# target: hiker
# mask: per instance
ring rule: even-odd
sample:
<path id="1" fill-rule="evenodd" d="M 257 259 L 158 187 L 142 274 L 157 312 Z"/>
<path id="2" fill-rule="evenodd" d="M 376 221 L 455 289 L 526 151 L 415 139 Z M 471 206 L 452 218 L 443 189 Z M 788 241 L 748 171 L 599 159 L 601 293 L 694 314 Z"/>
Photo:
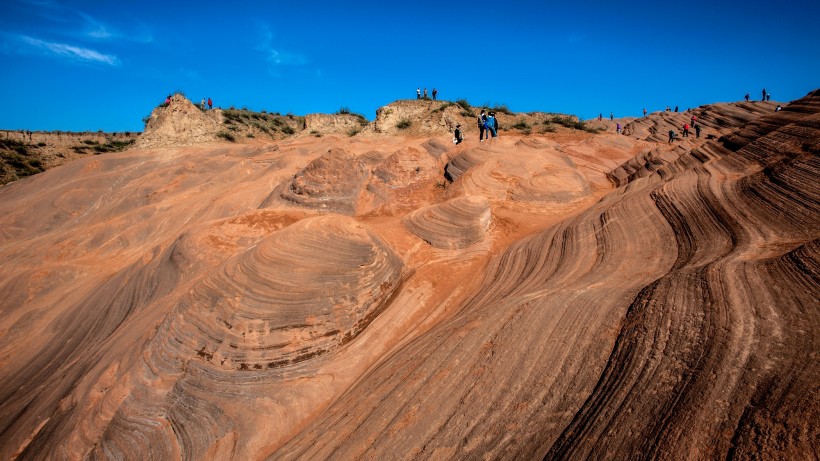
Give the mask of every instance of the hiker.
<path id="1" fill-rule="evenodd" d="M 621 127 L 620 123 L 617 123 L 616 126 L 616 131 L 619 135 L 621 132 Z"/>
<path id="2" fill-rule="evenodd" d="M 212 99 L 209 97 L 207 102 L 209 110 L 213 109 L 212 108 Z"/>
<path id="3" fill-rule="evenodd" d="M 200 109 L 203 110 L 205 110 L 205 102 L 206 104 L 205 98 L 202 98 L 200 105 Z"/>
<path id="4" fill-rule="evenodd" d="M 670 112 L 670 107 L 667 105 L 665 110 L 666 112 Z"/>
<path id="5" fill-rule="evenodd" d="M 684 124 L 682 128 L 683 133 L 683 137 L 688 137 L 689 131 L 689 124 L 685 123 Z"/>
<path id="6" fill-rule="evenodd" d="M 675 107 L 674 112 L 676 113 L 678 112 L 678 108 L 680 107 L 676 106 Z"/>
<path id="7" fill-rule="evenodd" d="M 765 87 L 762 91 L 762 101 L 765 101 L 766 99 L 766 95 L 767 93 Z"/>
<path id="8" fill-rule="evenodd" d="M 460 124 L 457 124 L 455 129 L 454 132 L 454 136 L 453 143 L 456 144 L 460 144 L 463 140 L 463 134 L 460 128 Z"/>
<path id="9" fill-rule="evenodd" d="M 778 112 L 782 110 L 782 107 L 779 103 L 775 109 L 775 112 Z"/>
<path id="10" fill-rule="evenodd" d="M 747 102 L 750 100 L 750 94 L 747 92 L 744 97 Z"/>
<path id="11" fill-rule="evenodd" d="M 484 138 L 484 133 L 485 133 L 487 117 L 485 113 L 485 110 L 481 110 L 481 111 L 478 117 L 477 122 L 480 134 L 480 142 L 483 142 Z M 489 132 L 488 134 L 488 139 L 489 137 Z"/>
<path id="12" fill-rule="evenodd" d="M 696 133 L 696 137 L 699 138 L 700 136 L 701 129 L 700 125 L 695 125 L 694 128 Z"/>
<path id="13" fill-rule="evenodd" d="M 614 121 L 614 116 L 612 111 L 610 114 L 610 120 L 613 121 Z"/>
<path id="14" fill-rule="evenodd" d="M 771 94 L 770 93 L 766 93 L 766 100 L 767 102 L 770 101 Z"/>
<path id="15" fill-rule="evenodd" d="M 669 133 L 669 139 L 668 143 L 671 144 L 673 141 L 676 135 L 676 133 L 672 130 L 670 130 Z"/>
<path id="16" fill-rule="evenodd" d="M 690 120 L 692 126 L 694 126 L 696 123 L 697 117 L 694 115 L 693 114 Z"/>
<path id="17" fill-rule="evenodd" d="M 486 123 L 488 132 L 488 140 L 491 134 L 493 141 L 497 136 L 497 127 L 498 129 L 497 121 L 495 117 L 495 112 L 489 112 Z"/>
<path id="18" fill-rule="evenodd" d="M 601 121 L 602 121 L 602 113 L 599 113 L 598 120 Z"/>
<path id="19" fill-rule="evenodd" d="M 647 111 L 644 107 L 643 112 L 643 116 L 646 117 L 647 115 Z"/>
<path id="20" fill-rule="evenodd" d="M 428 94 L 426 86 L 423 90 L 423 97 L 424 99 L 428 99 Z"/>
<path id="21" fill-rule="evenodd" d="M 432 97 L 433 101 L 436 101 L 437 95 L 437 90 L 438 89 L 434 88 L 432 90 Z"/>
<path id="22" fill-rule="evenodd" d="M 421 93 L 420 88 L 417 88 L 417 99 L 421 99 Z"/>

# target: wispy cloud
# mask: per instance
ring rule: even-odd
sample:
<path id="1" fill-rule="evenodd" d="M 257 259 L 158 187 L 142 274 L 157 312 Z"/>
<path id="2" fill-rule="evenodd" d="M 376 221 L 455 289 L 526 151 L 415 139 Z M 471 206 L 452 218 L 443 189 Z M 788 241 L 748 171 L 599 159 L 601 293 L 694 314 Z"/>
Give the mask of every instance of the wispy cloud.
<path id="1" fill-rule="evenodd" d="M 269 65 L 268 68 L 270 75 L 279 76 L 279 68 L 287 66 L 297 67 L 301 66 L 305 66 L 309 64 L 308 58 L 301 54 L 281 49 L 280 47 L 274 45 L 273 40 L 273 34 L 267 26 L 262 27 L 261 39 L 257 45 L 256 50 L 262 52 Z"/>
<path id="2" fill-rule="evenodd" d="M 105 54 L 92 49 L 82 47 L 63 43 L 51 42 L 23 35 L 17 35 L 17 40 L 22 46 L 17 50 L 24 54 L 31 51 L 38 52 L 45 55 L 78 62 L 102 64 L 110 66 L 120 66 L 120 61 L 116 55 Z"/>
<path id="3" fill-rule="evenodd" d="M 87 37 L 98 40 L 121 40 L 140 43 L 150 43 L 154 40 L 152 34 L 146 30 L 134 30 L 124 31 L 97 19 L 81 11 L 75 13 L 80 16 L 85 24 L 83 34 Z"/>
<path id="4" fill-rule="evenodd" d="M 141 43 L 151 43 L 154 39 L 150 29 L 141 23 L 122 23 L 115 25 L 108 21 L 99 18 L 79 9 L 49 0 L 16 0 L 19 2 L 28 5 L 30 13 L 44 19 L 61 25 L 58 33 L 79 39 L 91 39 L 97 41 L 103 41 L 114 40 Z"/>

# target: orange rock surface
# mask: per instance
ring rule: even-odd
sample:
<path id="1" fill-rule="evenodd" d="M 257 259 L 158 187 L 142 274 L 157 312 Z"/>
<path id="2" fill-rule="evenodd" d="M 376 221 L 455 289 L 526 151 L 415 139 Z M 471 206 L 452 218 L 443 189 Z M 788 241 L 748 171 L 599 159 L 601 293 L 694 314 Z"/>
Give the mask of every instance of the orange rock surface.
<path id="1" fill-rule="evenodd" d="M 626 123 L 623 135 L 564 129 L 543 133 L 503 133 L 494 142 L 451 144 L 446 111 L 407 137 L 370 128 L 355 136 L 329 134 L 235 144 L 214 142 L 206 131 L 185 134 L 187 142 L 203 136 L 206 144 L 169 148 L 160 128 L 137 149 L 80 159 L 0 188 L 0 459 L 694 459 L 815 459 L 820 449 L 820 303 L 820 90 L 775 112 L 767 103 L 716 104 L 694 109 L 705 130 L 669 145 L 665 132 L 688 121 L 692 113 L 658 113 Z M 395 107 L 391 116 L 412 117 Z"/>

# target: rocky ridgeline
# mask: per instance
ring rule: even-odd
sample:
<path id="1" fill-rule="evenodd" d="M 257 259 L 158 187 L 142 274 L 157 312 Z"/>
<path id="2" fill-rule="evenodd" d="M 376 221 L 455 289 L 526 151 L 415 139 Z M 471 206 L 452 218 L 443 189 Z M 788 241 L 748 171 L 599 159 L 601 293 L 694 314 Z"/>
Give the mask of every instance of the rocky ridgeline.
<path id="1" fill-rule="evenodd" d="M 172 97 L 170 104 L 164 104 L 154 109 L 148 120 L 145 130 L 135 147 L 144 148 L 182 146 L 218 141 L 242 142 L 256 139 L 278 140 L 293 136 L 299 137 L 404 135 L 409 137 L 448 135 L 460 124 L 464 132 L 477 131 L 476 119 L 481 109 L 462 100 L 457 102 L 422 100 L 399 100 L 378 109 L 374 121 L 370 122 L 362 115 L 351 112 L 345 108 L 334 114 L 310 114 L 305 116 L 283 115 L 278 113 L 256 112 L 245 109 L 224 109 L 202 110 L 179 94 Z M 539 112 L 525 113 L 513 113 L 504 106 L 484 109 L 496 111 L 500 130 L 513 131 L 525 134 L 555 132 L 558 126 L 581 128 L 577 117 Z"/>
<path id="2" fill-rule="evenodd" d="M 128 149 L 135 141 L 140 133 L 132 132 L 106 133 L 101 131 L 95 132 L 83 132 L 0 130 L 0 185 L 8 183 L 49 169 L 79 158 Z"/>

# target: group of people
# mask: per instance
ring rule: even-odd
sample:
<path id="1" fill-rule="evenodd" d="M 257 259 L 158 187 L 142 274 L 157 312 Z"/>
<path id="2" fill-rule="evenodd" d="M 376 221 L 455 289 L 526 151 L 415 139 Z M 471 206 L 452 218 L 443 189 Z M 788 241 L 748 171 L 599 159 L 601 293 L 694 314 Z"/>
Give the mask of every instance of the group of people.
<path id="1" fill-rule="evenodd" d="M 485 140 L 495 139 L 498 135 L 498 124 L 494 110 L 489 112 L 485 110 L 481 110 L 479 115 L 476 120 L 479 131 L 479 141 L 482 142 Z M 461 125 L 457 124 L 454 131 L 453 144 L 460 144 L 464 139 L 463 133 L 461 129 Z"/>
<path id="2" fill-rule="evenodd" d="M 771 97 L 771 94 L 767 92 L 767 91 L 764 87 L 761 92 L 761 101 L 769 101 Z M 744 97 L 745 100 L 748 101 L 750 100 L 750 94 L 747 92 Z"/>
<path id="3" fill-rule="evenodd" d="M 206 99 L 204 98 L 201 100 L 200 107 L 202 110 L 206 110 Z M 209 96 L 209 98 L 207 98 L 207 108 L 208 110 L 212 109 L 212 100 Z"/>
<path id="4" fill-rule="evenodd" d="M 690 128 L 693 128 L 698 139 L 700 136 L 701 128 L 697 121 L 697 115 L 692 115 L 689 123 L 684 123 L 682 127 L 682 137 L 688 137 Z M 677 135 L 674 130 L 669 130 L 669 139 L 668 143 L 672 143 Z"/>
<path id="5" fill-rule="evenodd" d="M 427 88 L 423 88 L 423 97 L 422 94 L 422 90 L 419 88 L 417 88 L 417 99 L 427 99 L 428 97 L 428 93 Z M 436 88 L 433 88 L 431 93 L 433 102 L 437 99 L 437 94 L 438 92 Z"/>

